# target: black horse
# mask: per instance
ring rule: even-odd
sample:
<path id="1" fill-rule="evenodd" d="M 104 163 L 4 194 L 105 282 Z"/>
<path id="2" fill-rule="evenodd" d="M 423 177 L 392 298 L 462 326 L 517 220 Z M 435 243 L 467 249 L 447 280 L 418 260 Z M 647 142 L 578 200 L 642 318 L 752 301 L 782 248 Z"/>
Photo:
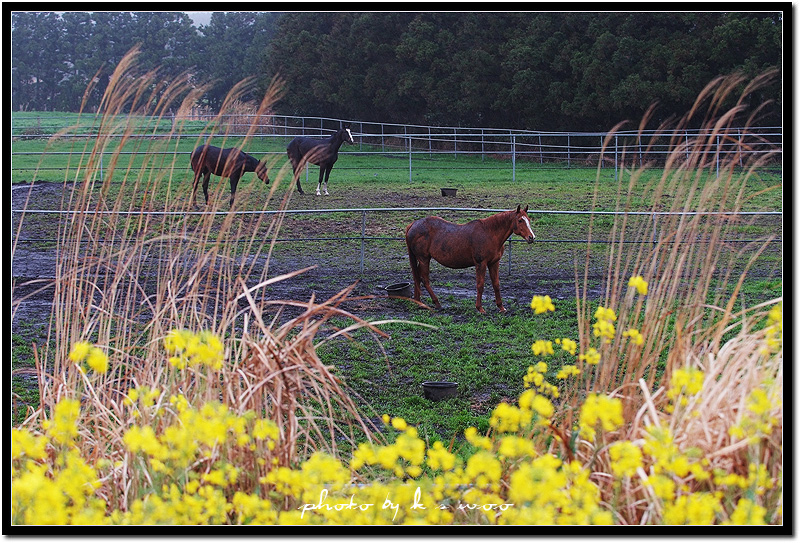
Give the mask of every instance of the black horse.
<path id="1" fill-rule="evenodd" d="M 201 176 L 203 177 L 203 190 L 205 197 L 206 205 L 208 205 L 208 187 L 211 174 L 230 179 L 231 193 L 229 205 L 233 205 L 234 197 L 239 180 L 245 172 L 254 172 L 263 181 L 268 184 L 269 180 L 266 164 L 236 148 L 227 148 L 223 149 L 210 145 L 201 145 L 194 150 L 191 155 L 191 167 L 194 173 L 192 200 L 196 198 L 197 185 Z"/>
<path id="2" fill-rule="evenodd" d="M 298 192 L 303 194 L 299 174 L 308 162 L 320 166 L 319 180 L 316 195 L 321 195 L 320 188 L 324 185 L 324 194 L 328 195 L 327 185 L 331 170 L 338 157 L 338 151 L 343 142 L 354 144 L 349 123 L 344 123 L 336 133 L 326 139 L 314 139 L 306 137 L 297 137 L 291 141 L 287 147 L 287 154 L 292 164 L 295 179 L 296 179 Z"/>

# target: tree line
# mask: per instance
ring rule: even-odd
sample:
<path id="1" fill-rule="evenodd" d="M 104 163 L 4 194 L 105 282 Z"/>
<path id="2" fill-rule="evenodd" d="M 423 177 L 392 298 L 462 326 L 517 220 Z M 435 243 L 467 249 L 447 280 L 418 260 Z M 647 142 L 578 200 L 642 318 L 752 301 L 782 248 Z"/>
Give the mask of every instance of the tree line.
<path id="1" fill-rule="evenodd" d="M 286 93 L 274 109 L 281 114 L 343 118 L 362 121 L 547 130 L 607 130 L 622 119 L 638 119 L 657 101 L 656 122 L 686 113 L 703 87 L 716 76 L 739 72 L 751 77 L 776 68 L 775 82 L 748 97 L 756 105 L 771 100 L 773 104 L 761 112 L 759 123 L 781 125 L 783 12 L 714 12 L 564 13 L 394 12 L 290 13 L 236 12 L 214 13 L 208 24 L 195 27 L 187 14 L 178 12 L 13 12 L 12 17 L 12 103 L 13 109 L 74 111 L 80 107 L 88 84 L 95 77 L 94 91 L 85 97 L 87 107 L 96 107 L 116 63 L 137 43 L 141 44 L 140 64 L 147 69 L 159 66 L 165 78 L 189 77 L 197 84 L 209 84 L 202 104 L 217 109 L 234 83 L 253 75 L 258 83 L 244 99 L 258 99 L 276 75 L 284 81 Z"/>

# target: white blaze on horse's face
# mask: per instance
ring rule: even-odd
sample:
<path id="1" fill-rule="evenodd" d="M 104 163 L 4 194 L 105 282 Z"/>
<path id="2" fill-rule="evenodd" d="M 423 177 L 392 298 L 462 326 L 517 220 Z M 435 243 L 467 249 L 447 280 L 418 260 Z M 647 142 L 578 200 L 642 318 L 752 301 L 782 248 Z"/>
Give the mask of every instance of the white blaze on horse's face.
<path id="1" fill-rule="evenodd" d="M 349 128 L 346 128 L 347 138 L 348 142 L 351 144 L 355 143 L 354 142 L 353 137 Z"/>
<path id="2" fill-rule="evenodd" d="M 535 238 L 535 234 L 533 233 L 531 225 L 529 220 L 528 217 L 523 217 L 523 219 L 527 227 L 531 234 L 528 240 L 529 243 L 533 241 Z"/>

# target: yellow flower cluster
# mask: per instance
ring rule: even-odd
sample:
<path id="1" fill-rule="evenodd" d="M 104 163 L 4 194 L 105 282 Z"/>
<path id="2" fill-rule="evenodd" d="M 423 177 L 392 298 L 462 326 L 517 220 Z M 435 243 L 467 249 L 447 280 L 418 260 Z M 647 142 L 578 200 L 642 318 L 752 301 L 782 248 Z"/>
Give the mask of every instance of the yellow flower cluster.
<path id="1" fill-rule="evenodd" d="M 702 389 L 705 376 L 701 370 L 693 367 L 684 369 L 678 369 L 674 371 L 670 379 L 670 387 L 667 392 L 667 396 L 672 403 L 666 407 L 668 412 L 673 412 L 677 405 L 684 407 L 689 403 L 689 397 L 697 395 Z"/>
<path id="2" fill-rule="evenodd" d="M 648 283 L 644 280 L 642 276 L 634 276 L 629 279 L 628 286 L 636 289 L 640 295 L 646 295 L 648 291 Z"/>
<path id="3" fill-rule="evenodd" d="M 644 342 L 644 338 L 641 334 L 637 329 L 630 329 L 622 333 L 623 337 L 629 337 L 632 342 L 637 345 L 642 345 Z"/>
<path id="4" fill-rule="evenodd" d="M 674 499 L 675 486 L 671 475 L 683 478 L 691 474 L 697 482 L 709 480 L 711 475 L 704 467 L 705 462 L 698 457 L 698 453 L 690 450 L 691 454 L 682 452 L 675 443 L 672 432 L 667 428 L 650 425 L 646 429 L 647 434 L 642 448 L 645 453 L 649 455 L 652 463 L 652 473 L 657 476 L 661 475 L 665 476 L 659 497 L 670 500 Z M 669 480 L 672 484 L 665 482 Z"/>
<path id="5" fill-rule="evenodd" d="M 544 375 L 548 368 L 547 364 L 543 362 L 539 362 L 529 367 L 526 374 L 523 378 L 524 385 L 526 389 L 530 388 L 534 388 L 540 392 L 548 395 L 554 398 L 559 398 L 559 393 L 557 387 L 547 382 Z"/>
<path id="6" fill-rule="evenodd" d="M 80 414 L 80 403 L 78 400 L 66 398 L 58 402 L 53 411 L 52 418 L 44 421 L 42 425 L 48 436 L 56 443 L 64 445 L 71 444 L 74 439 L 78 437 L 78 426 L 77 422 Z"/>
<path id="7" fill-rule="evenodd" d="M 578 347 L 575 341 L 568 338 L 558 338 L 554 341 L 563 348 L 563 350 L 571 354 L 571 355 L 575 355 Z"/>
<path id="8" fill-rule="evenodd" d="M 466 443 L 458 455 L 437 440 L 430 447 L 403 417 L 382 417 L 393 440 L 389 443 L 359 442 L 348 462 L 320 450 L 295 465 L 280 465 L 272 450 L 280 444 L 281 427 L 251 411 L 239 414 L 220 402 L 202 402 L 193 407 L 194 396 L 143 386 L 129 390 L 123 403 L 137 423 L 120 432 L 122 450 L 107 452 L 119 462 L 103 460 L 91 465 L 77 453 L 84 433 L 79 432 L 80 402 L 66 397 L 54 406 L 40 436 L 22 428 L 12 430 L 12 519 L 14 523 L 101 524 L 452 524 L 611 524 L 617 519 L 599 485 L 611 482 L 616 493 L 626 485 L 642 485 L 651 521 L 671 524 L 766 523 L 769 491 L 781 485 L 764 465 L 752 462 L 746 476 L 714 469 L 699 449 L 680 450 L 668 425 L 650 425 L 635 441 L 615 440 L 611 434 L 625 424 L 621 400 L 602 394 L 589 394 L 579 407 L 576 432 L 585 440 L 576 447 L 595 449 L 589 465 L 576 448 L 556 453 L 538 450 L 556 434 L 563 447 L 573 447 L 557 427 L 560 415 L 550 398 L 558 398 L 558 390 L 544 379 L 549 366 L 541 360 L 529 367 L 516 405 L 503 401 L 491 412 L 487 433 L 470 426 L 464 433 Z M 771 434 L 778 423 L 779 389 L 767 381 L 745 398 L 740 422 L 729 430 L 734 437 L 757 441 Z M 163 341 L 176 367 L 203 365 L 220 368 L 223 360 L 223 345 L 214 335 L 174 331 Z M 673 371 L 667 392 L 672 405 L 702 393 L 704 374 L 695 368 Z M 127 469 L 141 485 L 118 510 L 99 498 L 115 495 L 108 488 Z M 612 310 L 600 307 L 594 317 L 613 326 L 616 316 Z M 577 342 L 562 337 L 553 342 L 574 357 Z M 580 373 L 577 367 L 566 363 L 555 376 L 564 379 Z M 552 341 L 536 341 L 539 355 L 554 354 Z M 89 356 L 89 344 L 74 347 L 76 362 Z M 597 364 L 600 354 L 590 348 L 578 359 Z M 608 463 L 600 478 L 591 471 L 600 458 Z M 631 328 L 624 335 L 635 342 L 638 337 Z"/>
<path id="9" fill-rule="evenodd" d="M 782 344 L 782 304 L 778 304 L 769 311 L 768 316 L 767 326 L 765 330 L 765 346 L 762 350 L 762 353 L 768 355 L 780 351 Z"/>
<path id="10" fill-rule="evenodd" d="M 407 424 L 405 420 L 396 416 L 392 421 L 392 427 L 401 432 L 393 444 L 384 446 L 378 446 L 371 443 L 361 443 L 354 453 L 350 466 L 354 471 L 365 465 L 377 465 L 392 472 L 397 477 L 418 477 L 422 472 L 422 467 L 425 457 L 425 443 L 418 437 L 416 428 Z"/>
<path id="11" fill-rule="evenodd" d="M 30 431 L 23 429 L 12 429 L 12 461 L 11 508 L 13 523 L 19 524 L 106 524 L 106 503 L 93 495 L 101 485 L 96 469 L 86 463 L 73 443 L 78 436 L 77 423 L 80 413 L 79 401 L 63 398 L 55 407 L 52 419 L 44 422 L 47 437 L 33 435 Z M 50 442 L 62 450 L 53 464 L 48 463 L 48 446 Z"/>
<path id="12" fill-rule="evenodd" d="M 592 393 L 587 396 L 581 408 L 579 417 L 580 435 L 592 441 L 596 435 L 595 428 L 599 421 L 603 430 L 607 432 L 615 430 L 625 423 L 622 414 L 622 402 L 617 398 L 613 398 L 603 395 Z"/>
<path id="13" fill-rule="evenodd" d="M 586 363 L 592 365 L 596 365 L 600 363 L 601 357 L 599 353 L 594 347 L 588 349 L 586 353 L 579 355 L 579 360 L 585 361 Z"/>
<path id="14" fill-rule="evenodd" d="M 219 337 L 208 331 L 197 333 L 187 330 L 177 329 L 169 332 L 164 339 L 165 350 L 172 355 L 169 359 L 170 364 L 181 370 L 189 366 L 199 366 L 204 365 L 216 370 L 221 369 L 224 358 L 224 347 Z"/>
<path id="15" fill-rule="evenodd" d="M 548 295 L 543 296 L 534 296 L 532 300 L 530 305 L 536 314 L 546 313 L 548 311 L 555 311 L 555 307 L 551 299 Z"/>
<path id="16" fill-rule="evenodd" d="M 551 341 L 545 340 L 538 340 L 533 343 L 532 348 L 533 354 L 539 356 L 545 356 L 554 354 L 554 350 Z"/>
<path id="17" fill-rule="evenodd" d="M 618 319 L 615 313 L 612 309 L 599 306 L 594 316 L 595 316 L 596 321 L 593 326 L 593 333 L 595 337 L 599 337 L 606 343 L 610 343 L 616 334 L 614 322 Z"/>
<path id="18" fill-rule="evenodd" d="M 104 373 L 108 371 L 109 365 L 109 361 L 108 357 L 104 351 L 98 347 L 94 346 L 87 342 L 76 342 L 68 356 L 70 360 L 76 363 L 81 370 L 83 370 L 80 364 L 84 362 L 93 370 L 98 373 Z"/>
<path id="19" fill-rule="evenodd" d="M 612 462 L 611 466 L 614 474 L 621 477 L 632 477 L 636 474 L 637 470 L 643 467 L 643 457 L 641 449 L 636 445 L 629 441 L 617 441 L 610 445 L 609 450 L 609 455 Z"/>
<path id="20" fill-rule="evenodd" d="M 774 392 L 770 394 L 762 388 L 755 388 L 750 392 L 745 406 L 745 410 L 737 424 L 732 425 L 729 429 L 729 434 L 736 439 L 742 439 L 746 437 L 750 443 L 755 444 L 765 437 L 771 435 L 777 423 L 776 415 L 783 404 Z"/>

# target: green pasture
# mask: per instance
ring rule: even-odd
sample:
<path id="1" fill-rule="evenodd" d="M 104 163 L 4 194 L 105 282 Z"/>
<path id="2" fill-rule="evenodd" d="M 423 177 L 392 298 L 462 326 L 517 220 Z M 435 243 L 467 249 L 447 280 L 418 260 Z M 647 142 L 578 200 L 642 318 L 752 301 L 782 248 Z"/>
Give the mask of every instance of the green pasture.
<path id="1" fill-rule="evenodd" d="M 510 160 L 502 158 L 418 152 L 412 155 L 410 177 L 408 152 L 380 153 L 378 148 L 344 145 L 331 175 L 328 197 L 314 197 L 318 173 L 316 165 L 300 176 L 306 196 L 291 190 L 285 150 L 287 138 L 227 138 L 218 135 L 211 140 L 223 146 L 242 146 L 247 153 L 270 159 L 270 179 L 279 185 L 271 202 L 267 200 L 268 189 L 254 174 L 246 174 L 239 184 L 234 211 L 276 211 L 284 195 L 288 195 L 288 210 L 325 210 L 415 208 L 420 210 L 329 212 L 287 214 L 271 258 L 270 273 L 277 274 L 316 264 L 317 270 L 295 280 L 299 299 L 330 294 L 359 280 L 356 294 L 375 294 L 391 280 L 409 280 L 407 255 L 401 239 L 405 226 L 415 218 L 436 213 L 459 223 L 487 215 L 483 210 L 528 206 L 537 240 L 532 246 L 515 242 L 500 266 L 505 298 L 511 285 L 525 284 L 505 315 L 496 313 L 488 280 L 483 300 L 488 314 L 480 317 L 474 310 L 474 273 L 470 270 L 455 274 L 436 266 L 431 275 L 445 309 L 435 313 L 401 301 L 366 303 L 351 310 L 365 319 L 408 318 L 435 326 L 436 330 L 407 323 L 381 327 L 391 335 L 379 343 L 365 333 L 356 333 L 353 341 L 342 339 L 321 345 L 318 354 L 340 374 L 357 395 L 367 414 L 400 416 L 419 427 L 421 436 L 448 441 L 469 426 L 486 429 L 490 410 L 504 398 L 514 399 L 522 390 L 526 368 L 536 361 L 530 346 L 536 339 L 576 338 L 575 283 L 575 265 L 582 278 L 588 239 L 607 240 L 614 225 L 614 215 L 569 214 L 575 211 L 598 211 L 671 209 L 679 195 L 666 193 L 655 196 L 652 188 L 664 174 L 659 168 L 614 170 L 517 160 L 515 173 Z M 102 167 L 91 154 L 93 138 L 80 136 L 98 127 L 93 117 L 74 118 L 74 132 L 49 139 L 22 136 L 22 131 L 49 133 L 55 114 L 14 113 L 15 138 L 12 143 L 12 183 L 81 181 L 87 175 L 109 180 L 109 201 L 120 191 L 128 191 L 132 209 L 146 200 L 156 210 L 180 212 L 150 221 L 147 236 L 172 229 L 177 221 L 199 221 L 205 206 L 191 208 L 199 214 L 186 216 L 191 183 L 189 152 L 204 139 L 207 123 L 185 124 L 177 134 L 166 120 L 135 127 L 142 136 L 129 139 L 122 147 L 112 138 L 104 149 Z M 752 269 L 753 279 L 745 282 L 742 299 L 751 304 L 782 295 L 782 244 L 773 244 Z M 781 169 L 763 168 L 750 173 L 741 208 L 747 211 L 782 211 Z M 782 217 L 744 217 L 734 230 L 743 242 L 730 244 L 731 251 L 742 251 L 747 241 L 782 235 Z M 422 397 L 421 382 L 425 380 L 458 380 L 459 397 L 433 404 Z M 24 220 L 44 246 L 54 243 L 57 222 L 49 215 L 30 215 Z M 31 324 L 14 332 L 13 368 L 33 366 L 27 343 Z M 591 281 L 601 283 L 610 247 L 601 243 L 592 246 Z M 527 307 L 533 294 L 558 296 L 556 313 L 536 315 Z M 212 187 L 217 189 L 219 221 L 228 214 L 229 185 L 212 176 Z M 255 214 L 241 214 L 241 233 L 258 236 L 257 228 L 265 228 Z M 631 216 L 625 237 L 638 242 L 637 233 L 653 215 Z M 59 209 L 61 200 L 29 202 L 29 209 Z M 551 359 L 549 374 L 552 378 L 569 357 L 563 353 Z M 707 169 L 697 182 L 701 188 L 713 179 L 713 169 Z M 458 188 L 457 197 L 442 197 L 442 187 Z M 127 223 L 127 235 L 140 235 L 134 220 Z M 745 253 L 735 266 L 742 271 L 748 260 Z M 633 175 L 636 187 L 628 197 L 627 186 Z M 275 296 L 287 294 L 274 286 Z M 336 276 L 326 275 L 326 271 L 338 269 Z M 475 208 L 471 211 L 456 211 L 451 208 Z M 25 394 L 22 404 L 34 402 Z M 362 247 L 366 257 L 360 270 Z"/>

